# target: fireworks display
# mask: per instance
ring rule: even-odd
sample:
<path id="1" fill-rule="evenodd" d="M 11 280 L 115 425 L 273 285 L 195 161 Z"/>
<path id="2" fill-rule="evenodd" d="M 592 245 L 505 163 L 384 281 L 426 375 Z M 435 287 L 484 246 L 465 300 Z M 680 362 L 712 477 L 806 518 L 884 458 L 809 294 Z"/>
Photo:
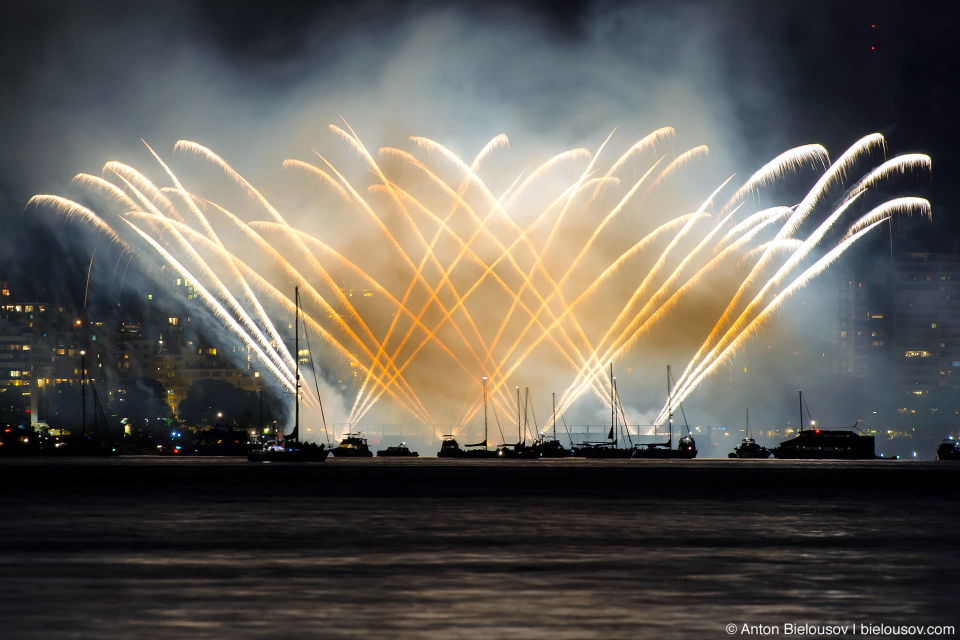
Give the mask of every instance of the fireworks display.
<path id="1" fill-rule="evenodd" d="M 430 429 L 452 423 L 456 434 L 482 409 L 479 380 L 487 376 L 490 402 L 499 416 L 514 416 L 513 389 L 545 377 L 563 386 L 556 399 L 559 414 L 588 393 L 601 405 L 610 402 L 606 366 L 682 331 L 686 362 L 671 398 L 675 407 L 764 326 L 783 303 L 873 228 L 895 215 L 930 215 L 929 203 L 916 197 L 887 198 L 884 189 L 901 173 L 930 171 L 930 158 L 913 153 L 887 160 L 881 135 L 866 136 L 832 162 L 823 146 L 807 145 L 784 152 L 738 186 L 733 178 L 700 190 L 686 173 L 708 155 L 705 146 L 674 153 L 675 131 L 663 127 L 617 153 L 613 134 L 595 152 L 574 148 L 510 174 L 503 160 L 510 152 L 506 135 L 496 136 L 469 162 L 433 140 L 412 137 L 404 147 L 369 151 L 350 127 L 330 126 L 347 159 L 336 163 L 317 153 L 310 161 L 288 160 L 283 165 L 292 186 L 279 197 L 267 198 L 214 152 L 194 142 L 177 142 L 173 157 L 189 169 L 176 171 L 152 149 L 163 183 L 123 163 L 107 162 L 100 177 L 81 173 L 74 182 L 80 196 L 35 195 L 31 204 L 72 217 L 151 266 L 161 285 L 171 270 L 194 286 L 199 303 L 258 358 L 257 370 L 288 390 L 294 390 L 294 356 L 284 342 L 294 313 L 293 288 L 300 287 L 305 325 L 319 356 L 350 376 L 349 424 L 359 424 L 378 403 L 388 402 Z M 778 186 L 789 179 L 812 181 L 798 202 L 774 202 Z M 663 423 L 671 408 L 664 406 L 656 423 Z"/>

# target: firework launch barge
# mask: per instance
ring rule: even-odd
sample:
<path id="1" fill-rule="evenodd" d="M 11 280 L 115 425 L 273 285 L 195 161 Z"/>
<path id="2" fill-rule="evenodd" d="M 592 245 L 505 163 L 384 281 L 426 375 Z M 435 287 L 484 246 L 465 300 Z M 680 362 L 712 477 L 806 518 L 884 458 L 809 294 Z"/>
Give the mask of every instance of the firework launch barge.
<path id="1" fill-rule="evenodd" d="M 800 395 L 800 433 L 795 437 L 782 443 L 771 451 L 776 459 L 832 459 L 855 460 L 873 460 L 878 458 L 875 452 L 875 438 L 855 431 L 856 425 L 849 430 L 827 430 L 815 428 L 803 430 L 803 399 L 801 390 Z"/>

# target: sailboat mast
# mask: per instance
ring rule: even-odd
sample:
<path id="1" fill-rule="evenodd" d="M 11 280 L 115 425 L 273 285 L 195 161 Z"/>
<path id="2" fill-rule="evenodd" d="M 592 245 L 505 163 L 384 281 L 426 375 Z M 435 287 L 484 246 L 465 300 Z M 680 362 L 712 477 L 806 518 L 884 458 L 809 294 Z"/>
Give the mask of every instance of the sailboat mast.
<path id="1" fill-rule="evenodd" d="M 613 373 L 613 364 L 611 360 L 610 365 L 610 393 L 611 415 L 611 438 L 616 446 L 616 439 L 615 428 L 616 430 L 615 417 L 614 378 Z"/>
<path id="2" fill-rule="evenodd" d="M 552 395 L 553 415 L 553 439 L 556 440 L 556 410 L 555 395 L 555 391 Z"/>
<path id="3" fill-rule="evenodd" d="M 799 434 L 797 435 L 802 435 L 803 429 L 803 409 L 802 390 L 799 390 L 799 408 L 800 412 L 799 417 L 800 418 L 799 425 Z"/>
<path id="4" fill-rule="evenodd" d="M 484 408 L 484 445 L 486 450 L 487 444 L 487 378 L 485 375 L 482 379 L 483 398 Z"/>
<path id="5" fill-rule="evenodd" d="M 86 410 L 85 412 L 86 400 L 85 388 L 86 382 L 85 357 L 83 350 L 81 353 L 81 366 L 80 370 L 81 382 L 81 412 L 82 434 L 82 442 L 86 444 Z"/>
<path id="6" fill-rule="evenodd" d="M 294 443 L 299 433 L 299 403 L 300 385 L 299 362 L 299 292 L 298 287 L 295 287 L 295 380 L 295 427 L 293 432 L 294 438 Z"/>
<path id="7" fill-rule="evenodd" d="M 519 386 L 516 387 L 517 397 L 517 404 L 518 426 L 518 444 L 522 438 L 521 433 L 521 423 L 520 400 L 520 391 Z"/>
<path id="8" fill-rule="evenodd" d="M 672 450 L 672 422 L 673 418 L 672 403 L 672 397 L 670 369 L 670 365 L 667 365 L 667 379 L 668 401 L 668 427 L 669 431 L 668 440 L 668 448 Z"/>

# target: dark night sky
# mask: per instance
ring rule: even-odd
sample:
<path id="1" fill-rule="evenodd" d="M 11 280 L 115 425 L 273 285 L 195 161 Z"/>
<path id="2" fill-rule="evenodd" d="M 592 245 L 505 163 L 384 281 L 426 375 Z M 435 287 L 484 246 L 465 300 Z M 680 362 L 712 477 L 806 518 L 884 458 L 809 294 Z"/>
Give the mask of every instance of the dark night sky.
<path id="1" fill-rule="evenodd" d="M 283 130 L 287 104 L 323 95 L 321 118 L 358 117 L 348 100 L 337 101 L 370 78 L 382 78 L 396 51 L 418 50 L 411 58 L 439 65 L 470 59 L 466 74 L 483 68 L 484 38 L 490 37 L 491 65 L 503 64 L 496 49 L 516 43 L 530 60 L 497 75 L 475 79 L 493 106 L 476 120 L 510 117 L 501 127 L 512 136 L 522 127 L 545 130 L 571 122 L 569 141 L 590 146 L 597 131 L 628 125 L 631 94 L 613 95 L 601 84 L 598 93 L 615 108 L 600 108 L 596 132 L 583 125 L 567 102 L 585 103 L 583 96 L 549 84 L 563 82 L 563 74 L 550 66 L 557 51 L 588 64 L 600 55 L 627 84 L 650 74 L 658 77 L 656 88 L 690 73 L 708 78 L 701 85 L 729 130 L 732 160 L 751 170 L 789 146 L 820 141 L 835 156 L 856 139 L 875 130 L 886 134 L 892 153 L 925 152 L 933 157 L 934 175 L 910 188 L 934 203 L 935 225 L 905 225 L 899 240 L 903 249 L 948 249 L 960 226 L 955 221 L 958 125 L 954 116 L 960 79 L 953 15 L 931 3 L 798 1 L 776 2 L 532 2 L 510 2 L 327 3 L 181 2 L 39 2 L 6 3 L 0 34 L 0 140 L 0 207 L 4 222 L 4 258 L 55 280 L 70 276 L 86 258 L 50 258 L 49 223 L 22 209 L 33 193 L 66 193 L 70 177 L 81 170 L 96 173 L 105 160 L 141 152 L 140 137 L 167 151 L 177 138 L 202 139 L 234 159 L 264 141 L 272 125 Z M 419 23 L 437 16 L 455 20 L 470 41 L 459 53 L 457 39 L 408 46 Z M 449 111 L 476 109 L 473 91 L 440 83 L 436 91 Z M 674 124 L 666 101 L 636 106 L 650 120 Z M 440 131 L 447 139 L 458 137 L 456 122 Z"/>

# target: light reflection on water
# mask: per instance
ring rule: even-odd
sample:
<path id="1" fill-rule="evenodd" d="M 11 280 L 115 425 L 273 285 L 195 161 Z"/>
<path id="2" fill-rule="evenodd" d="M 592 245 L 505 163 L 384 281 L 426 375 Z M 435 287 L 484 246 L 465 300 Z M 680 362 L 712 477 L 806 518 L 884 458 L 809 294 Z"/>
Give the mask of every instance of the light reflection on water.
<path id="1" fill-rule="evenodd" d="M 958 623 L 954 610 L 960 555 L 954 542 L 959 506 L 951 494 L 917 501 L 909 495 L 845 494 L 841 500 L 736 496 L 716 487 L 703 489 L 695 499 L 686 494 L 596 498 L 575 492 L 508 496 L 415 496 L 285 495 L 280 486 L 275 495 L 182 490 L 154 491 L 147 500 L 121 489 L 61 497 L 14 492 L 0 493 L 5 516 L 0 523 L 0 585 L 5 633 L 11 637 L 372 638 L 602 638 L 725 637 L 725 624 Z"/>

